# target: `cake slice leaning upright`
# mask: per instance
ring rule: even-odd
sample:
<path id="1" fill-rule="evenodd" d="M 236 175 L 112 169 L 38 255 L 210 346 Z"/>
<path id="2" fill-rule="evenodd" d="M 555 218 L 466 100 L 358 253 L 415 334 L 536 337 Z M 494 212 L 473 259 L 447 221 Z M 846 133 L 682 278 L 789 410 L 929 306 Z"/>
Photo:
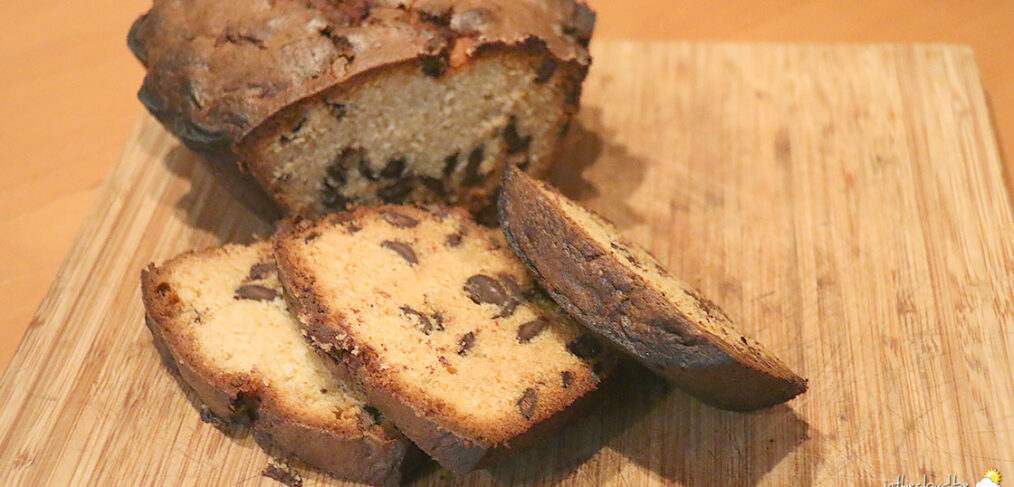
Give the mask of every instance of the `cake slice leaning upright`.
<path id="1" fill-rule="evenodd" d="M 258 437 L 332 476 L 384 486 L 398 484 L 403 462 L 409 466 L 419 451 L 389 424 L 372 414 L 364 396 L 333 375 L 325 361 L 305 343 L 282 298 L 270 244 L 261 241 L 250 246 L 233 245 L 182 254 L 158 266 L 151 265 L 142 274 L 142 291 L 147 323 L 163 361 L 203 402 L 201 418 L 209 422 L 250 424 Z"/>
<path id="2" fill-rule="evenodd" d="M 409 205 L 360 209 L 281 227 L 274 240 L 280 275 L 289 297 L 298 307 L 298 318 L 310 343 L 326 352 L 377 408 L 422 449 L 445 467 L 460 473 L 486 465 L 505 448 L 522 446 L 563 424 L 568 417 L 580 411 L 611 363 L 596 339 L 580 330 L 553 302 L 538 291 L 524 265 L 508 250 L 500 232 L 476 225 L 463 209 L 426 211 Z"/>
<path id="3" fill-rule="evenodd" d="M 553 299 L 595 334 L 706 403 L 724 409 L 747 411 L 769 407 L 789 400 L 806 390 L 806 381 L 754 341 L 740 333 L 727 315 L 716 305 L 687 284 L 671 274 L 649 253 L 623 238 L 612 224 L 567 198 L 546 183 L 536 180 L 513 168 L 508 168 L 502 183 L 499 202 L 500 222 L 508 242 L 534 273 Z"/>

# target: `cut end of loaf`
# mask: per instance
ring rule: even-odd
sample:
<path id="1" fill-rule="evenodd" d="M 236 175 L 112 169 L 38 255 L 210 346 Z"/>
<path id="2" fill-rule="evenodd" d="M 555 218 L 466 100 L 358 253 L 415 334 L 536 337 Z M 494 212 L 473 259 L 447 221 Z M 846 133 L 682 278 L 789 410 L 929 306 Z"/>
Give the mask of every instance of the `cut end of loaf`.
<path id="1" fill-rule="evenodd" d="M 477 213 L 490 203 L 505 164 L 514 164 L 538 176 L 546 171 L 577 107 L 586 66 L 558 60 L 536 42 L 515 46 L 487 46 L 462 65 L 435 68 L 427 58 L 377 68 L 283 110 L 246 137 L 240 145 L 241 161 L 288 213 L 305 215 L 342 210 L 346 205 L 412 202 L 438 202 L 461 205 Z"/>

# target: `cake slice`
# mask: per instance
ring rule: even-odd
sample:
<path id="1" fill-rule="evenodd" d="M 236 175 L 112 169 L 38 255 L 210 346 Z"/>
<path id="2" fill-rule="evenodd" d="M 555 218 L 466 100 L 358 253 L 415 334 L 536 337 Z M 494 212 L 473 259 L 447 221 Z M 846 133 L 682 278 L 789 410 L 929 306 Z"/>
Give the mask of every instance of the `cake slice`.
<path id="1" fill-rule="evenodd" d="M 138 95 L 145 107 L 210 166 L 249 205 L 263 212 L 267 194 L 286 213 L 302 215 L 340 210 L 348 203 L 446 202 L 478 210 L 495 203 L 492 197 L 505 163 L 514 162 L 539 175 L 547 170 L 578 107 L 583 80 L 591 63 L 587 48 L 596 16 L 582 2 L 571 0 L 422 0 L 418 1 L 344 0 L 338 1 L 154 0 L 152 9 L 134 23 L 127 42 L 148 73 Z"/>
<path id="2" fill-rule="evenodd" d="M 147 323 L 156 346 L 165 363 L 194 391 L 203 404 L 201 417 L 207 421 L 230 424 L 250 423 L 257 436 L 312 466 L 340 478 L 380 485 L 398 485 L 402 461 L 416 449 L 367 405 L 365 398 L 327 370 L 326 361 L 307 345 L 284 303 L 270 244 L 261 241 L 250 246 L 235 245 L 182 254 L 157 267 L 151 264 L 142 274 L 142 291 Z"/>
<path id="3" fill-rule="evenodd" d="M 500 232 L 476 225 L 462 209 L 429 211 L 409 206 L 388 206 L 358 210 L 281 227 L 274 240 L 282 283 L 299 308 L 298 317 L 311 344 L 327 352 L 366 394 L 367 399 L 423 450 L 448 469 L 461 473 L 485 465 L 505 448 L 522 446 L 563 423 L 598 385 L 609 366 L 609 358 L 594 338 L 584 333 L 549 299 L 538 290 L 526 269 L 508 249 Z"/>
<path id="4" fill-rule="evenodd" d="M 594 333 L 704 402 L 723 409 L 746 411 L 768 407 L 791 399 L 806 390 L 806 382 L 753 340 L 739 333 L 731 320 L 720 308 L 684 282 L 673 276 L 648 252 L 622 238 L 612 224 L 570 200 L 544 182 L 535 180 L 520 171 L 509 168 L 502 183 L 499 204 L 500 221 L 507 240 L 557 303 Z"/>

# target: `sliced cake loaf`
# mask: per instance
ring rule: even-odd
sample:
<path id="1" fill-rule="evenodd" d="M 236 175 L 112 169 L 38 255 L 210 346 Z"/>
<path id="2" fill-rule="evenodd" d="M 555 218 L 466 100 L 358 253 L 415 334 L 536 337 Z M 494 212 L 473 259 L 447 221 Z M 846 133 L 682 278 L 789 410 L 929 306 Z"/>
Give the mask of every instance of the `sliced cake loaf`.
<path id="1" fill-rule="evenodd" d="M 504 447 L 518 447 L 563 423 L 579 400 L 596 388 L 610 361 L 596 340 L 578 329 L 554 303 L 537 290 L 527 270 L 508 249 L 500 232 L 475 225 L 462 209 L 428 211 L 408 206 L 380 206 L 282 227 L 276 235 L 275 246 L 281 278 L 298 311 L 299 320 L 312 344 L 327 352 L 366 393 L 368 399 L 423 450 L 452 471 L 465 472 L 482 465 Z"/>
<path id="2" fill-rule="evenodd" d="M 544 182 L 534 180 L 520 171 L 508 169 L 502 185 L 499 203 L 500 221 L 508 242 L 532 270 L 556 302 L 598 335 L 703 401 L 720 408 L 745 411 L 768 407 L 788 400 L 805 391 L 807 383 L 754 341 L 739 333 L 730 319 L 720 308 L 664 269 L 662 265 L 646 251 L 623 239 L 611 224 L 568 199 Z"/>
<path id="3" fill-rule="evenodd" d="M 397 485 L 403 460 L 416 449 L 388 423 L 380 423 L 361 395 L 328 371 L 324 359 L 307 345 L 283 301 L 270 244 L 263 242 L 248 246 L 233 246 L 183 254 L 158 267 L 151 265 L 142 273 L 142 290 L 147 324 L 162 358 L 196 394 L 204 406 L 202 420 L 230 423 L 250 423 L 258 436 L 309 464 L 337 477 L 380 485 Z"/>
<path id="4" fill-rule="evenodd" d="M 447 202 L 478 210 L 491 202 L 503 165 L 511 161 L 538 175 L 546 171 L 579 103 L 581 85 L 590 62 L 587 46 L 596 16 L 584 4 L 573 0 L 314 0 L 302 2 L 257 0 L 155 0 L 152 9 L 134 23 L 127 42 L 148 72 L 138 96 L 151 113 L 188 146 L 201 154 L 247 203 L 264 212 L 263 190 L 289 214 L 307 214 L 339 210 L 347 203 Z"/>

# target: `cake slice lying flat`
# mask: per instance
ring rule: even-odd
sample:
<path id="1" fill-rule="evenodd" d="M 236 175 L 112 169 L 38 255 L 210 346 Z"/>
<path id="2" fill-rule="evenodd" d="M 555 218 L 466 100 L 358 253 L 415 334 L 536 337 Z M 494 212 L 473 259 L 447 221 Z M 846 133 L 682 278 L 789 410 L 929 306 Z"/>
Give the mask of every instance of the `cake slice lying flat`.
<path id="1" fill-rule="evenodd" d="M 624 240 L 611 224 L 568 199 L 544 182 L 537 181 L 517 170 L 508 169 L 502 185 L 499 206 L 501 226 L 509 243 L 532 270 L 556 302 L 596 334 L 703 401 L 720 408 L 743 411 L 765 408 L 788 400 L 805 391 L 806 382 L 754 341 L 736 331 L 734 324 L 721 309 L 685 283 L 669 274 L 649 253 Z"/>
<path id="2" fill-rule="evenodd" d="M 443 466 L 459 473 L 484 465 L 504 447 L 518 447 L 552 429 L 579 408 L 574 404 L 597 387 L 608 358 L 594 338 L 583 333 L 554 303 L 538 291 L 523 264 L 510 252 L 498 231 L 475 225 L 462 209 L 427 211 L 407 206 L 367 208 L 283 227 L 276 235 L 275 246 L 282 283 L 300 308 L 298 318 L 312 344 L 327 352 L 365 392 L 368 399 L 405 434 Z"/>
<path id="3" fill-rule="evenodd" d="M 282 298 L 270 244 L 263 242 L 248 246 L 232 246 L 182 254 L 159 267 L 152 265 L 142 273 L 142 288 L 147 323 L 162 358 L 204 402 L 203 420 L 230 423 L 250 423 L 258 436 L 315 467 L 337 477 L 380 485 L 398 485 L 403 458 L 415 448 L 388 423 L 380 424 L 366 406 L 365 397 L 334 376 L 321 358 L 304 341 Z"/>

